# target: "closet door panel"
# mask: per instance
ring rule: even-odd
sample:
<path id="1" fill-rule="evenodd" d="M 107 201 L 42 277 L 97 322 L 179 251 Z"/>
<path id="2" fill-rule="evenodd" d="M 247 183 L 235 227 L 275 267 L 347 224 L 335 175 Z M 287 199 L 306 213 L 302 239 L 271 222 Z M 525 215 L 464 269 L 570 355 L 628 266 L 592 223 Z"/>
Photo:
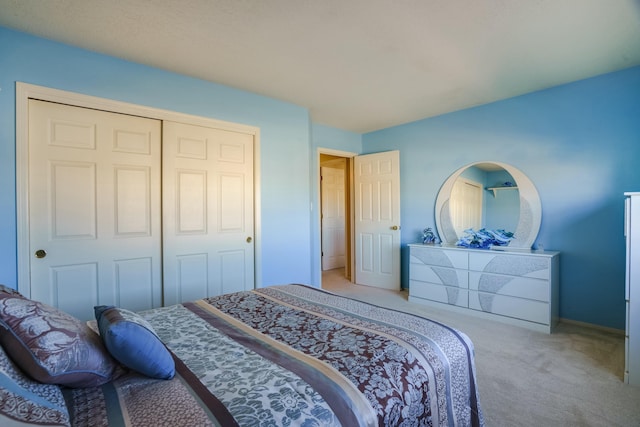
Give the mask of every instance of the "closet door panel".
<path id="1" fill-rule="evenodd" d="M 176 197 L 175 201 L 176 205 L 176 227 L 175 232 L 180 235 L 207 234 L 207 170 L 175 170 L 176 190 Z"/>
<path id="2" fill-rule="evenodd" d="M 29 100 L 29 230 L 31 298 L 60 308 L 83 320 L 93 319 L 93 305 L 115 305 L 134 310 L 148 309 L 161 306 L 161 206 L 160 202 L 161 154 L 161 122 L 155 120 L 35 100 Z"/>
<path id="3" fill-rule="evenodd" d="M 176 280 L 175 287 L 178 294 L 177 296 L 179 301 L 189 301 L 201 298 L 207 291 L 209 271 L 208 253 L 187 253 L 176 257 Z"/>
<path id="4" fill-rule="evenodd" d="M 117 166 L 114 169 L 115 181 L 114 201 L 115 219 L 115 235 L 120 237 L 137 236 L 151 236 L 152 220 L 153 213 L 151 203 L 151 176 L 152 170 L 148 167 L 137 167 Z"/>
<path id="5" fill-rule="evenodd" d="M 163 209 L 164 301 L 165 305 L 237 291 L 252 289 L 254 284 L 253 203 L 253 136 L 237 132 L 171 122 L 163 122 Z M 193 257 L 197 254 L 199 262 L 184 262 Z"/>
<path id="6" fill-rule="evenodd" d="M 150 257 L 144 257 L 146 258 L 119 260 L 115 260 L 115 277 L 116 297 L 120 304 L 124 304 L 129 310 L 136 311 L 145 310 L 155 306 L 154 297 L 159 297 L 159 290 L 154 282 L 154 269 L 159 268 L 153 264 L 159 262 Z"/>

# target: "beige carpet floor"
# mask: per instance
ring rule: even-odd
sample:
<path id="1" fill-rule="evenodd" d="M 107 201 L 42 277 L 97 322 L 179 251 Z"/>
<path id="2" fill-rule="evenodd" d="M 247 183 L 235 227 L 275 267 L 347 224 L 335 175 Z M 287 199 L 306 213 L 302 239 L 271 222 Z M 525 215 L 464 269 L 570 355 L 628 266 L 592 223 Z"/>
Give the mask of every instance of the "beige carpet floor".
<path id="1" fill-rule="evenodd" d="M 552 334 L 541 333 L 524 328 L 408 302 L 407 291 L 390 291 L 351 284 L 344 278 L 342 268 L 323 273 L 323 289 L 356 299 L 391 308 L 424 316 L 456 328 L 466 333 L 474 343 L 477 375 L 481 403 L 487 427 L 508 427 L 603 426 L 640 427 L 640 387 L 629 386 L 623 382 L 624 360 L 624 337 L 621 333 L 568 322 L 561 322 Z"/>

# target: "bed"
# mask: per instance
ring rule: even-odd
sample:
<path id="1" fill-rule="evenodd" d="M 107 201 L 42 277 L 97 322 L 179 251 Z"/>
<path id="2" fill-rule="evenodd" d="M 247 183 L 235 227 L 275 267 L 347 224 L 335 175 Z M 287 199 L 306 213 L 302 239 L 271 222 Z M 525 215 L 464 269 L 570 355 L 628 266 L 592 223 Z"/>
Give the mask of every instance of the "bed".
<path id="1" fill-rule="evenodd" d="M 4 288 L 0 296 L 0 425 L 147 426 L 476 426 L 484 425 L 476 381 L 473 344 L 465 334 L 433 320 L 365 303 L 307 286 L 291 284 L 234 293 L 137 313 L 108 306 L 96 307 L 96 321 L 87 323 Z"/>

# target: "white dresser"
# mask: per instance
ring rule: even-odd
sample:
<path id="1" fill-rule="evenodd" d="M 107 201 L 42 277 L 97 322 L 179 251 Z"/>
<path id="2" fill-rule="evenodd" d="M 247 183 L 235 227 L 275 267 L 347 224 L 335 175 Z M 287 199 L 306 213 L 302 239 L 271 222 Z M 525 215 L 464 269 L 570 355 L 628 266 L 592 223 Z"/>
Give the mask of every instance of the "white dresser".
<path id="1" fill-rule="evenodd" d="M 435 305 L 495 319 L 549 333 L 557 323 L 559 312 L 559 252 L 547 251 L 508 251 L 473 249 L 451 246 L 410 244 L 409 289 L 409 301 Z"/>
<path id="2" fill-rule="evenodd" d="M 625 358 L 625 366 L 624 381 L 629 384 L 640 385 L 640 192 L 625 193 L 625 221 L 626 255 L 625 293 L 626 307 Z"/>

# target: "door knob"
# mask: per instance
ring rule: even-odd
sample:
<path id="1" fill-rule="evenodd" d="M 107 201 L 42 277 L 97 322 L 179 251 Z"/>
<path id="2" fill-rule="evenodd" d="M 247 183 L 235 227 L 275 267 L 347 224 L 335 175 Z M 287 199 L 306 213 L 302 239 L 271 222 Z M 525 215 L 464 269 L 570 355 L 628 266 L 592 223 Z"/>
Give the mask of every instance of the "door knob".
<path id="1" fill-rule="evenodd" d="M 40 249 L 35 252 L 35 257 L 40 259 L 46 257 L 47 253 L 45 250 Z"/>
<path id="2" fill-rule="evenodd" d="M 393 230 L 399 230 L 400 228 L 399 226 L 395 225 L 390 228 Z"/>
<path id="3" fill-rule="evenodd" d="M 252 237 L 247 237 L 246 240 L 247 243 L 251 243 L 252 241 Z"/>

